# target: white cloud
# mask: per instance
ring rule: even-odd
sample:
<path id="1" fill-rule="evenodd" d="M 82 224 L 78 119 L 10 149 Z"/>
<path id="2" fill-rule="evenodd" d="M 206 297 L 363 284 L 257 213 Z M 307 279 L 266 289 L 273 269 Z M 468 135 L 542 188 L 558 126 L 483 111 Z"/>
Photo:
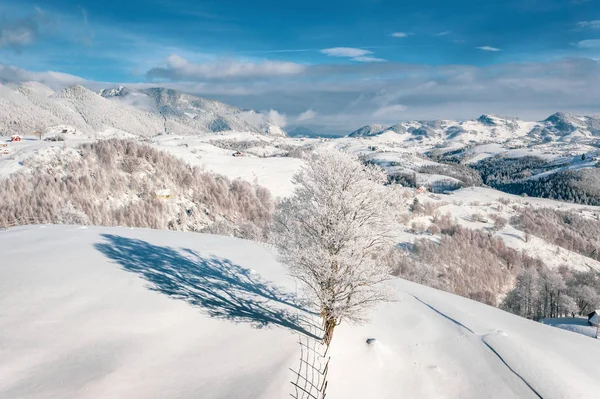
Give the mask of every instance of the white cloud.
<path id="1" fill-rule="evenodd" d="M 587 40 L 583 40 L 576 43 L 575 45 L 580 48 L 600 48 L 600 39 L 589 39 Z"/>
<path id="2" fill-rule="evenodd" d="M 297 122 L 309 120 L 314 119 L 317 115 L 317 113 L 311 109 L 307 109 L 307 110 L 301 113 L 296 119 Z"/>
<path id="3" fill-rule="evenodd" d="M 263 61 L 225 60 L 225 59 L 200 63 L 194 63 L 190 62 L 185 58 L 177 54 L 173 54 L 167 58 L 165 67 L 157 67 L 150 70 L 146 75 L 150 78 L 159 78 L 173 80 L 193 80 L 216 79 L 241 78 L 253 78 L 298 75 L 305 71 L 306 66 L 304 65 L 291 62 L 263 60 Z"/>
<path id="4" fill-rule="evenodd" d="M 360 62 L 386 62 L 387 60 L 380 58 L 373 57 L 369 56 L 362 56 L 358 57 L 355 57 L 351 58 L 352 60 Z"/>
<path id="5" fill-rule="evenodd" d="M 72 75 L 59 72 L 50 71 L 44 72 L 32 72 L 17 67 L 0 64 L 0 81 L 12 82 L 16 83 L 32 81 L 43 83 L 53 88 L 61 88 L 67 85 L 78 84 L 86 83 L 86 80 L 77 76 Z"/>
<path id="6" fill-rule="evenodd" d="M 264 125 L 268 123 L 276 125 L 283 128 L 287 125 L 287 119 L 286 115 L 279 112 L 273 109 L 271 109 L 264 113 L 259 113 L 252 110 L 243 112 L 239 115 L 250 123 L 258 125 Z"/>
<path id="7" fill-rule="evenodd" d="M 48 24 L 49 20 L 45 14 L 41 9 L 36 7 L 34 13 L 27 17 L 13 21 L 0 21 L 3 26 L 0 27 L 0 48 L 6 47 L 19 50 L 23 47 L 31 44 L 37 40 L 40 35 L 41 26 Z"/>
<path id="8" fill-rule="evenodd" d="M 448 35 L 452 33 L 451 31 L 441 31 L 436 34 L 436 36 L 444 36 Z"/>
<path id="9" fill-rule="evenodd" d="M 392 33 L 392 36 L 398 38 L 403 38 L 408 36 L 408 33 L 402 32 L 396 32 Z"/>
<path id="10" fill-rule="evenodd" d="M 283 128 L 287 125 L 287 117 L 284 115 L 273 109 L 270 109 L 267 114 L 267 118 L 269 122 Z"/>
<path id="11" fill-rule="evenodd" d="M 495 52 L 501 51 L 501 49 L 495 47 L 487 46 L 481 46 L 476 48 L 484 51 Z"/>
<path id="12" fill-rule="evenodd" d="M 37 35 L 33 30 L 28 27 L 20 26 L 21 27 L 7 28 L 3 28 L 0 32 L 0 47 L 18 46 L 22 46 L 30 44 L 35 40 Z"/>
<path id="13" fill-rule="evenodd" d="M 341 47 L 337 47 L 333 48 L 323 49 L 319 51 L 322 53 L 330 56 L 337 57 L 344 57 L 353 58 L 368 55 L 373 53 L 371 51 L 358 48 Z"/>
<path id="14" fill-rule="evenodd" d="M 370 62 L 383 62 L 388 61 L 384 59 L 371 56 L 373 52 L 368 50 L 357 48 L 338 47 L 336 48 L 323 49 L 319 51 L 333 57 L 340 57 L 349 58 L 354 61 L 369 63 Z"/>
<path id="15" fill-rule="evenodd" d="M 398 117 L 398 119 L 402 119 L 401 118 L 400 114 L 407 110 L 407 106 L 401 104 L 391 105 L 382 107 L 376 110 L 373 114 L 374 117 L 379 118 Z"/>
<path id="16" fill-rule="evenodd" d="M 244 119 L 249 123 L 256 125 L 260 125 L 265 123 L 267 118 L 264 114 L 260 113 L 251 110 L 249 111 L 245 111 L 239 114 Z"/>
<path id="17" fill-rule="evenodd" d="M 582 28 L 600 29 L 600 20 L 593 20 L 591 21 L 582 21 L 577 23 L 578 26 Z"/>

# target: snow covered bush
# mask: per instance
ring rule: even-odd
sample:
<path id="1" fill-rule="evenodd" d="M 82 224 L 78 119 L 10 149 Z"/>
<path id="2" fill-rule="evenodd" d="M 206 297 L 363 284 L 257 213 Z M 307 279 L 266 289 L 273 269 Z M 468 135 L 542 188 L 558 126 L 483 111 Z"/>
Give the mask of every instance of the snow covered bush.
<path id="1" fill-rule="evenodd" d="M 23 170 L 4 180 L 0 186 L 0 224 L 10 224 L 17 219 L 35 219 L 41 222 L 139 227 L 191 231 L 202 231 L 217 221 L 221 224 L 221 231 L 244 238 L 262 239 L 271 222 L 274 204 L 268 189 L 240 180 L 232 181 L 222 176 L 193 167 L 169 154 L 132 141 L 111 139 L 81 146 L 78 150 L 57 148 L 25 161 Z"/>
<path id="2" fill-rule="evenodd" d="M 519 214 L 511 219 L 511 224 L 523 231 L 528 235 L 530 234 L 541 238 L 560 247 L 600 261 L 600 221 L 583 217 L 572 212 L 561 211 L 549 208 L 537 208 L 528 207 L 521 210 Z"/>
<path id="3" fill-rule="evenodd" d="M 280 260 L 289 266 L 292 275 L 302 282 L 314 306 L 318 307 L 325 324 L 325 341 L 329 343 L 334 327 L 344 320 L 360 321 L 365 318 L 367 308 L 376 303 L 389 298 L 382 284 L 391 277 L 391 270 L 382 259 L 392 246 L 395 217 L 401 209 L 399 192 L 394 185 L 386 185 L 388 180 L 385 172 L 379 166 L 363 164 L 354 156 L 333 150 L 314 153 L 294 179 L 296 186 L 293 196 L 282 201 L 274 217 L 273 242 L 279 250 Z"/>
<path id="4" fill-rule="evenodd" d="M 515 275 L 525 265 L 538 265 L 542 263 L 505 245 L 504 241 L 481 230 L 468 229 L 457 224 L 447 215 L 439 215 L 434 218 L 432 234 L 441 234 L 439 242 L 427 238 L 417 239 L 409 252 L 397 249 L 399 253 L 388 258 L 392 263 L 394 274 L 406 279 L 447 291 L 492 305 L 497 305 L 498 297 L 510 289 Z"/>

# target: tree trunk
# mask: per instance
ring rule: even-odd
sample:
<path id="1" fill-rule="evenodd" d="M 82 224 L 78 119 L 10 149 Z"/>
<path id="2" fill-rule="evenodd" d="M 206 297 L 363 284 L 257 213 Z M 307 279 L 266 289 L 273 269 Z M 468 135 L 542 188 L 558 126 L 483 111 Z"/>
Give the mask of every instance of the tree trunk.
<path id="1" fill-rule="evenodd" d="M 333 336 L 333 332 L 336 325 L 337 324 L 334 318 L 328 315 L 325 315 L 324 322 L 324 335 L 323 339 L 325 343 L 328 347 L 331 342 Z"/>

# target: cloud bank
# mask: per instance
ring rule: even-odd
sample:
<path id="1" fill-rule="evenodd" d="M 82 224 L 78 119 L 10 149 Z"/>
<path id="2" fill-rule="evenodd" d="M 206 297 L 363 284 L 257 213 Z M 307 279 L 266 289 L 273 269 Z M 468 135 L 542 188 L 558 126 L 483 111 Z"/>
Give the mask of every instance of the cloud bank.
<path id="1" fill-rule="evenodd" d="M 241 79 L 296 75 L 301 74 L 305 69 L 304 65 L 291 62 L 277 61 L 252 61 L 220 59 L 215 61 L 200 63 L 192 63 L 185 58 L 177 54 L 173 54 L 167 58 L 165 66 L 152 68 L 147 73 L 148 79 L 183 80 L 228 79 Z"/>

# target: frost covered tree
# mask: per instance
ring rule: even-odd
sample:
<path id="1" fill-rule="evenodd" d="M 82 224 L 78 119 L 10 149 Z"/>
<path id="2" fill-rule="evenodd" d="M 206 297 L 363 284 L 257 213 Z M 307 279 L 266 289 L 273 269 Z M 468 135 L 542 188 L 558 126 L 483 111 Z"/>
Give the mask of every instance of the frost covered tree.
<path id="1" fill-rule="evenodd" d="M 507 294 L 501 306 L 502 308 L 511 312 L 527 318 L 534 318 L 538 311 L 539 295 L 539 279 L 540 277 L 538 271 L 534 268 L 525 268 L 517 277 L 515 288 Z"/>
<path id="2" fill-rule="evenodd" d="M 356 157 L 334 150 L 329 150 L 313 154 L 294 178 L 295 188 L 294 195 L 281 203 L 274 219 L 273 243 L 278 247 L 281 261 L 289 266 L 292 275 L 302 282 L 313 304 L 319 308 L 325 327 L 325 342 L 330 343 L 334 327 L 344 320 L 353 321 L 364 320 L 366 310 L 375 303 L 389 299 L 384 282 L 390 278 L 391 270 L 383 258 L 392 246 L 392 232 L 395 218 L 402 209 L 400 196 L 394 185 L 387 185 L 387 176 L 379 166 L 362 164 Z"/>

